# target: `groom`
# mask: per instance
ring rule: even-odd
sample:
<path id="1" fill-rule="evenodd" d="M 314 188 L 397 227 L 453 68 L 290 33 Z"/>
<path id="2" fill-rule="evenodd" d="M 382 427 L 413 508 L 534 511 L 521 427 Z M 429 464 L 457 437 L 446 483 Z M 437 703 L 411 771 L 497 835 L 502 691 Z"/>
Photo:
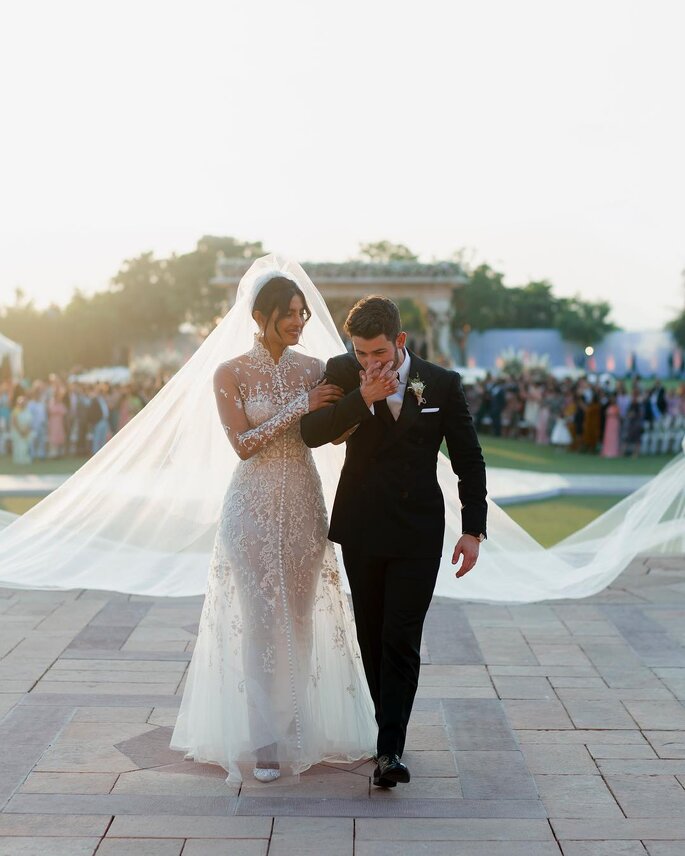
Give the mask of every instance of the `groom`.
<path id="1" fill-rule="evenodd" d="M 444 526 L 444 500 L 436 476 L 437 455 L 444 437 L 454 472 L 459 476 L 463 535 L 454 547 L 453 564 L 464 558 L 456 577 L 464 576 L 475 564 L 486 529 L 486 491 L 484 462 L 462 389 L 459 375 L 423 360 L 406 349 L 399 311 L 390 299 L 372 295 L 356 303 L 346 319 L 345 330 L 352 340 L 354 352 L 329 359 L 325 374 L 328 383 L 339 385 L 346 395 L 337 402 L 302 417 L 301 434 L 308 447 L 347 440 L 347 450 L 332 512 L 329 537 L 341 546 L 352 595 L 358 639 L 379 728 L 374 786 L 389 787 L 410 781 L 410 771 L 401 761 L 408 723 L 418 682 L 422 628 L 434 589 L 443 548 Z"/>

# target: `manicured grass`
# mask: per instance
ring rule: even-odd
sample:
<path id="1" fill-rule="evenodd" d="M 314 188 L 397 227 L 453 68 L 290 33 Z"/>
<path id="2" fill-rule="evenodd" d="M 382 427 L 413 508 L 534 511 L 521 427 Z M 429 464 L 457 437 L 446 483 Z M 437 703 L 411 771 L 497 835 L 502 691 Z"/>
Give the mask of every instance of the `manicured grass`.
<path id="1" fill-rule="evenodd" d="M 0 510 L 6 511 L 17 514 L 22 514 L 27 511 L 37 503 L 40 498 L 36 497 L 0 497 Z"/>
<path id="2" fill-rule="evenodd" d="M 557 497 L 553 499 L 510 505 L 504 510 L 543 546 L 549 547 L 586 525 L 621 500 L 623 496 L 604 496 L 581 495 Z"/>
<path id="3" fill-rule="evenodd" d="M 481 434 L 480 439 L 487 466 L 519 469 L 551 473 L 568 473 L 610 475 L 624 474 L 635 475 L 652 475 L 658 473 L 673 456 L 665 455 L 630 458 L 605 459 L 597 455 L 569 452 L 549 446 L 541 446 L 527 440 L 499 438 Z"/>
<path id="4" fill-rule="evenodd" d="M 70 474 L 76 471 L 87 459 L 80 457 L 65 458 L 54 460 L 35 461 L 29 466 L 20 466 L 13 463 L 11 457 L 3 456 L 0 459 L 0 475 L 10 475 L 14 476 L 29 475 L 43 475 Z"/>

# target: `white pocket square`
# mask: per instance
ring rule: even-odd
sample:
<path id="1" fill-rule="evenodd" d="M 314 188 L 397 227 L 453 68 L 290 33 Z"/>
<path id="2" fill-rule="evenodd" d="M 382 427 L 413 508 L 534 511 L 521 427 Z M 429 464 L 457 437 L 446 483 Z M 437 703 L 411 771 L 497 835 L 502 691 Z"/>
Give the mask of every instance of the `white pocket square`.
<path id="1" fill-rule="evenodd" d="M 436 407 L 437 408 L 423 408 L 421 411 L 422 414 L 433 413 L 439 412 L 440 408 Z"/>

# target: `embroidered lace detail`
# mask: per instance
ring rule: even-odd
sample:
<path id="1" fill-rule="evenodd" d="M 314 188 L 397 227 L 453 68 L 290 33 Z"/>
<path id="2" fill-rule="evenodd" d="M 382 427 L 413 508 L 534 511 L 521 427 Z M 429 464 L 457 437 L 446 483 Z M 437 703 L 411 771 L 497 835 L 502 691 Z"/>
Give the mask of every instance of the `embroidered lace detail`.
<path id="1" fill-rule="evenodd" d="M 341 586 L 335 554 L 327 536 L 327 520 L 321 485 L 312 454 L 300 437 L 299 420 L 308 410 L 308 392 L 323 377 L 323 363 L 287 348 L 277 364 L 258 340 L 249 352 L 220 366 L 215 375 L 215 394 L 220 418 L 229 439 L 242 459 L 234 471 L 220 514 L 197 642 L 172 746 L 182 746 L 198 760 L 212 760 L 235 772 L 239 760 L 248 758 L 279 762 L 298 772 L 324 757 L 363 757 L 375 742 L 373 712 L 364 680 L 349 607 Z"/>

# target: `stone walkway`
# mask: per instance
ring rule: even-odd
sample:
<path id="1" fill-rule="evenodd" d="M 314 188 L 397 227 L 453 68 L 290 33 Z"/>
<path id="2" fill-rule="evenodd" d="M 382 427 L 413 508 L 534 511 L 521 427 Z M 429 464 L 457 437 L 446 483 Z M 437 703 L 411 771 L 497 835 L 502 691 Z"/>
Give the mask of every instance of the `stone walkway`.
<path id="1" fill-rule="evenodd" d="M 270 786 L 247 780 L 241 788 L 226 785 L 221 768 L 189 762 L 168 746 L 197 629 L 201 600 L 130 597 L 93 591 L 41 592 L 0 590 L 0 856 L 210 856 L 386 856 L 389 852 L 412 856 L 683 856 L 685 846 L 685 559 L 640 559 L 610 589 L 591 599 L 512 607 L 437 601 L 431 607 L 424 637 L 424 666 L 405 756 L 414 776 L 410 785 L 386 792 L 370 786 L 370 762 L 348 768 L 321 764 L 294 782 L 285 778 Z"/>

